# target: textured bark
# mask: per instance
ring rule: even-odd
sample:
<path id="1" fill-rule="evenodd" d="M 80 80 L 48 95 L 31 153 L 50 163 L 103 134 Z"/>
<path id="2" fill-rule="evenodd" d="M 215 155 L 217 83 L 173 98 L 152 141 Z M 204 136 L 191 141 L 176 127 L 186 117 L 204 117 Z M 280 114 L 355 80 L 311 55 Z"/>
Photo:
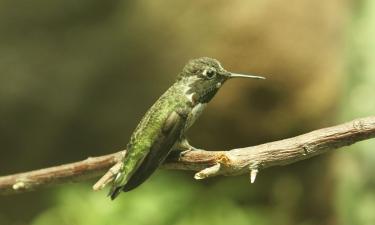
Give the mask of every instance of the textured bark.
<path id="1" fill-rule="evenodd" d="M 356 142 L 375 137 L 375 117 L 368 117 L 359 119 L 339 125 L 317 130 L 298 136 L 291 138 L 250 147 L 240 148 L 227 151 L 210 151 L 200 150 L 181 153 L 177 151 L 173 152 L 167 159 L 162 168 L 181 170 L 189 170 L 198 171 L 195 175 L 195 179 L 203 179 L 209 177 L 220 175 L 236 175 L 249 173 L 251 178 L 251 182 L 255 181 L 256 176 L 259 171 L 268 167 L 285 165 L 302 160 L 345 146 L 350 145 Z M 0 194 L 10 194 L 33 190 L 41 187 L 68 182 L 75 182 L 97 177 L 101 175 L 110 168 L 115 168 L 121 161 L 126 151 L 122 151 L 113 154 L 96 157 L 91 157 L 82 161 L 38 170 L 22 173 L 0 177 Z M 98 189 L 102 188 L 113 179 L 114 170 L 106 173 L 104 177 L 105 182 Z"/>

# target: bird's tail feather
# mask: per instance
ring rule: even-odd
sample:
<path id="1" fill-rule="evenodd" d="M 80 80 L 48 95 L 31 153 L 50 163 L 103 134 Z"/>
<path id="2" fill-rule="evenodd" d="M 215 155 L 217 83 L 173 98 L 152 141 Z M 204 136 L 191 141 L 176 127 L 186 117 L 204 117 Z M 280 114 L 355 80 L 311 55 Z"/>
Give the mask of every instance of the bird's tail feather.
<path id="1" fill-rule="evenodd" d="M 123 171 L 118 172 L 115 179 L 114 180 L 112 184 L 112 186 L 108 194 L 109 198 L 110 197 L 112 201 L 113 200 L 119 195 L 128 181 L 130 176 L 130 173 L 126 173 L 126 172 L 122 170 Z"/>
<path id="2" fill-rule="evenodd" d="M 123 186 L 113 186 L 108 194 L 108 196 L 112 199 L 110 200 L 114 200 L 121 192 L 123 188 Z"/>

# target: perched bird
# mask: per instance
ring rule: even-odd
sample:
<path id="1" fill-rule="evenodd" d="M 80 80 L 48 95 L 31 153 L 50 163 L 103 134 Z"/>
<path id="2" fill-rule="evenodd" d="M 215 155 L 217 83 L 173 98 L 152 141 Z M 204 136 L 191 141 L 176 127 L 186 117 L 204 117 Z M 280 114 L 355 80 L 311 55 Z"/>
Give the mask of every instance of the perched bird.
<path id="1" fill-rule="evenodd" d="M 264 79 L 263 77 L 257 76 L 237 74 L 226 71 L 216 59 L 205 57 L 190 60 L 179 74 L 176 81 L 154 104 L 146 113 L 134 131 L 127 146 L 127 151 L 120 169 L 116 175 L 109 194 L 111 199 L 115 199 L 121 191 L 129 191 L 135 188 L 144 182 L 161 164 L 166 158 L 169 153 L 174 149 L 195 150 L 187 141 L 184 135 L 187 130 L 197 119 L 207 104 L 214 96 L 220 88 L 228 79 L 235 78 L 249 78 Z"/>

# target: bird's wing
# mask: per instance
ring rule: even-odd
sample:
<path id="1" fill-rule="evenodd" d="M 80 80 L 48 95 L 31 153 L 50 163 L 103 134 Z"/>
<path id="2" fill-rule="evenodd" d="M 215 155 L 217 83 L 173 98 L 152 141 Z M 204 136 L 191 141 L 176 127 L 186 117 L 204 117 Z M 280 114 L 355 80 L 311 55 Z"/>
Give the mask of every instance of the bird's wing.
<path id="1" fill-rule="evenodd" d="M 181 136 L 187 121 L 187 112 L 180 110 L 179 112 L 173 111 L 167 118 L 163 125 L 162 130 L 151 146 L 150 151 L 144 159 L 142 163 L 132 175 L 129 180 L 123 188 L 123 191 L 129 191 L 135 188 L 145 181 L 158 167 L 165 159 L 172 149 L 173 146 L 178 140 Z"/>

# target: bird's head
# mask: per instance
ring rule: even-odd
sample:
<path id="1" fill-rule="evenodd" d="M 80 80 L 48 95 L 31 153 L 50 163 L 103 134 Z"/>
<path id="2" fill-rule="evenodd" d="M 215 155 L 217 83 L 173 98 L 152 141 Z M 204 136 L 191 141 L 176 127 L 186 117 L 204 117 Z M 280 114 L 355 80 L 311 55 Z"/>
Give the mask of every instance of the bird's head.
<path id="1" fill-rule="evenodd" d="M 177 82 L 181 82 L 187 87 L 186 92 L 187 95 L 193 95 L 196 100 L 201 103 L 206 103 L 210 101 L 216 93 L 223 83 L 229 79 L 236 78 L 246 78 L 261 79 L 265 79 L 264 77 L 258 76 L 238 74 L 226 71 L 221 65 L 218 60 L 206 57 L 201 58 L 193 59 L 188 62 L 185 66 L 180 74 L 178 75 Z"/>

